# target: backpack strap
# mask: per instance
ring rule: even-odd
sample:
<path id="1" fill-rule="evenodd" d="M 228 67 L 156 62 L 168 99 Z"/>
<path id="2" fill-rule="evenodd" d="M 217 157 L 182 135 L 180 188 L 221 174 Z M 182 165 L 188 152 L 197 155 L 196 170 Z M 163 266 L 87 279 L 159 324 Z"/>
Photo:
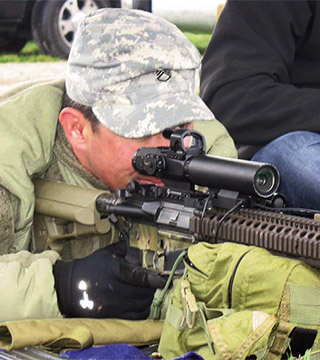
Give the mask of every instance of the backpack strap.
<path id="1" fill-rule="evenodd" d="M 279 312 L 279 324 L 275 332 L 275 336 L 268 353 L 267 352 L 266 360 L 274 360 L 279 359 L 286 350 L 288 346 L 290 341 L 289 337 L 290 327 L 290 317 L 289 310 L 290 298 L 289 283 L 287 282 L 286 286 L 285 286 L 280 305 Z"/>
<path id="2" fill-rule="evenodd" d="M 184 257 L 187 253 L 187 251 L 183 251 L 177 258 L 173 266 L 168 279 L 165 286 L 161 291 L 158 296 L 155 296 L 151 307 L 151 318 L 157 321 L 160 317 L 161 311 L 161 307 L 164 301 L 166 295 L 170 287 L 173 280 L 173 278 L 178 267 L 180 263 L 183 259 Z"/>

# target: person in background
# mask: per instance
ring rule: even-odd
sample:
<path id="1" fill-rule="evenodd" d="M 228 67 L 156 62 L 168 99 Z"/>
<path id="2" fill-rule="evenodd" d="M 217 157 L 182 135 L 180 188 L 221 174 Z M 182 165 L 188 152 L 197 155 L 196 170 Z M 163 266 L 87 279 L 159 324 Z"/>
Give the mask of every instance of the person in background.
<path id="1" fill-rule="evenodd" d="M 320 91 L 320 3 L 316 1 L 262 1 L 227 1 L 213 34 L 203 60 L 201 79 L 201 96 L 204 101 L 226 127 L 235 141 L 240 156 L 249 157 L 254 154 L 252 159 L 256 161 L 269 162 L 277 166 L 281 175 L 280 191 L 287 197 L 288 206 L 320 209 L 320 163 L 319 159 L 320 143 L 319 99 Z"/>

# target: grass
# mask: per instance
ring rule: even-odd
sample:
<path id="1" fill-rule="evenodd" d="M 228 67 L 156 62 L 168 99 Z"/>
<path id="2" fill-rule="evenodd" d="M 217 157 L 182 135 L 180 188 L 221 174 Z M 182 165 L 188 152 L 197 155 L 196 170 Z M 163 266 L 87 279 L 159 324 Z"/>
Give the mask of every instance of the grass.
<path id="1" fill-rule="evenodd" d="M 24 47 L 20 53 L 16 54 L 1 54 L 0 57 L 0 63 L 19 62 L 48 62 L 59 61 L 62 59 L 57 58 L 47 55 L 41 54 L 35 42 L 33 41 L 29 41 Z"/>
<path id="2" fill-rule="evenodd" d="M 288 356 L 287 360 L 297 360 L 295 359 L 300 360 L 298 359 L 305 360 L 311 360 L 311 349 L 308 349 L 302 357 L 297 358 L 292 356 L 291 352 L 291 348 L 290 350 L 290 354 Z"/>
<path id="3" fill-rule="evenodd" d="M 201 54 L 205 54 L 204 53 L 207 47 L 211 37 L 211 34 L 207 34 L 191 32 L 185 32 L 186 37 L 196 46 Z"/>
<path id="4" fill-rule="evenodd" d="M 47 55 L 41 54 L 35 42 L 30 40 L 25 46 L 19 54 L 0 54 L 0 63 L 4 63 L 15 62 L 13 63 L 22 62 L 47 62 L 60 61 L 61 59 Z M 211 36 L 211 34 L 206 34 L 191 32 L 185 32 L 186 37 L 198 48 L 201 54 L 203 54 L 207 46 Z"/>

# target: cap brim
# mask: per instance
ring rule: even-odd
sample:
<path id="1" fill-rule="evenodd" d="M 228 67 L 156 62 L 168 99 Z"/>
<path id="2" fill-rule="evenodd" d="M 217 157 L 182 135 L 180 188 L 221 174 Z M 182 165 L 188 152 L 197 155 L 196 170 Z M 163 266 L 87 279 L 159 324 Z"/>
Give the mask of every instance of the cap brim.
<path id="1" fill-rule="evenodd" d="M 92 108 L 94 113 L 102 124 L 118 135 L 128 138 L 140 138 L 154 135 L 161 132 L 166 128 L 175 127 L 179 125 L 200 120 L 204 121 L 216 120 L 213 114 L 197 94 L 183 93 L 177 94 L 161 94 L 155 101 L 141 102 L 137 104 L 114 107 L 97 105 Z"/>

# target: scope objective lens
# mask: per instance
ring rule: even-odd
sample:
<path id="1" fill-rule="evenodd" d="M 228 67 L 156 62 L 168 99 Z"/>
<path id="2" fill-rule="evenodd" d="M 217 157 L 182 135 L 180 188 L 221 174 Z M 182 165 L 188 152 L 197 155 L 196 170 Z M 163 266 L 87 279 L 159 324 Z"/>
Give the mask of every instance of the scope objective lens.
<path id="1" fill-rule="evenodd" d="M 264 166 L 259 169 L 256 173 L 254 177 L 254 186 L 259 196 L 266 197 L 273 194 L 276 190 L 279 184 L 279 175 L 278 173 L 273 166 Z"/>

